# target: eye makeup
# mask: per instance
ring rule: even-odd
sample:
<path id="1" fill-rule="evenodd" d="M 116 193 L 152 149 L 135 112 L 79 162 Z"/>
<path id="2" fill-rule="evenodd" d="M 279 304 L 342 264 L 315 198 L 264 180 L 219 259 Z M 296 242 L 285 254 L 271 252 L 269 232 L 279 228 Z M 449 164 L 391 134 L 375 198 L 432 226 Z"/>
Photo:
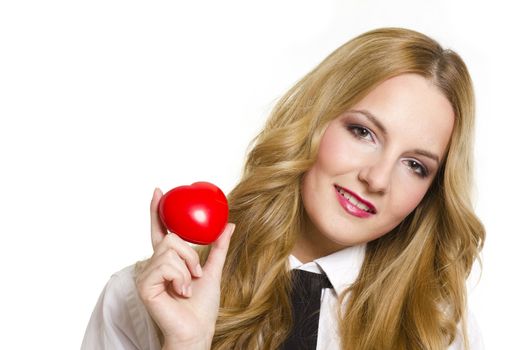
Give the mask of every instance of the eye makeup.
<path id="1" fill-rule="evenodd" d="M 418 176 L 422 178 L 426 178 L 429 174 L 428 170 L 423 164 L 416 160 L 412 159 L 407 159 L 409 160 L 404 160 L 403 162 L 408 165 L 411 170 Z"/>
<path id="2" fill-rule="evenodd" d="M 351 117 L 347 117 L 343 120 L 343 124 L 346 130 L 348 130 L 356 139 L 374 143 L 377 142 L 377 138 L 374 132 L 367 127 L 351 120 Z M 412 173 L 421 178 L 425 178 L 430 175 L 430 171 L 426 165 L 422 162 L 416 159 L 407 159 L 402 162 L 407 165 L 412 172 Z M 438 157 L 432 153 L 421 149 L 417 149 L 412 151 L 419 154 L 438 162 Z M 355 118 L 359 120 L 359 117 Z"/>
<path id="3" fill-rule="evenodd" d="M 359 125 L 353 124 L 348 124 L 347 126 L 346 124 L 346 129 L 352 133 L 355 137 L 359 139 L 368 140 L 372 142 L 374 142 L 373 132 L 371 131 L 367 128 Z"/>

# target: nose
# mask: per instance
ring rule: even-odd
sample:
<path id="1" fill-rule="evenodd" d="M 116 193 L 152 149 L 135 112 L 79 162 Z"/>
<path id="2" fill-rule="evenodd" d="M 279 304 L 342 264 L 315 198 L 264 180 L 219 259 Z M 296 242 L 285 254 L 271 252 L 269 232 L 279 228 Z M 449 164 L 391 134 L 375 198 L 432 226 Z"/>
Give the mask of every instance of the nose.
<path id="1" fill-rule="evenodd" d="M 371 162 L 360 169 L 358 176 L 359 180 L 363 182 L 367 188 L 369 192 L 373 193 L 377 193 L 384 194 L 388 192 L 390 187 L 391 181 L 391 177 L 394 165 L 392 161 L 381 158 L 382 159 L 371 160 Z"/>

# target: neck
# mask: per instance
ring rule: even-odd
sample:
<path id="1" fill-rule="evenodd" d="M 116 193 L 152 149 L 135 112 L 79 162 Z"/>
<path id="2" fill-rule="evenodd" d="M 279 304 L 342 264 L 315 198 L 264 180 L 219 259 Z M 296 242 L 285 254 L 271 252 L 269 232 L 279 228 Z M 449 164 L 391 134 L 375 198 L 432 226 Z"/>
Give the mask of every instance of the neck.
<path id="1" fill-rule="evenodd" d="M 307 222 L 296 242 L 292 250 L 292 254 L 303 263 L 307 263 L 324 256 L 329 255 L 346 247 L 329 240 L 326 236 L 319 232 L 311 222 L 308 219 Z"/>

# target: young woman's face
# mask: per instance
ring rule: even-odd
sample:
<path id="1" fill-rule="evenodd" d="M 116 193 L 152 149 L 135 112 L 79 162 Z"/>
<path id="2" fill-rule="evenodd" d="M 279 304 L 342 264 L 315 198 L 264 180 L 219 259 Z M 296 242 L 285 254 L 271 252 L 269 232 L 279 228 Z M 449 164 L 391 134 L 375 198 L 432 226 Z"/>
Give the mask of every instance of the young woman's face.
<path id="1" fill-rule="evenodd" d="M 294 253 L 306 259 L 319 257 L 349 246 L 373 240 L 387 233 L 400 223 L 421 201 L 436 175 L 445 153 L 453 129 L 454 113 L 450 102 L 430 81 L 416 74 L 404 74 L 384 81 L 353 107 L 329 123 L 320 143 L 316 164 L 305 175 L 301 187 L 302 198 L 308 217 L 306 230 L 297 243 Z"/>

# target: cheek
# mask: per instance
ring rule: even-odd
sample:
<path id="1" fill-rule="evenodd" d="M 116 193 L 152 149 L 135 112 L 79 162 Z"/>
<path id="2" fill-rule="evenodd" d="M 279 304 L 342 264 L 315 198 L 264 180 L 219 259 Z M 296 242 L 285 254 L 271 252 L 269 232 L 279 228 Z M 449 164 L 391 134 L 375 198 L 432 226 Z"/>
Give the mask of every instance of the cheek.
<path id="1" fill-rule="evenodd" d="M 316 166 L 312 168 L 305 173 L 301 183 L 301 195 L 303 204 L 306 208 L 310 208 L 310 203 L 315 203 L 317 199 L 316 195 L 318 192 L 317 188 L 319 187 L 318 182 L 318 170 Z"/>
<path id="2" fill-rule="evenodd" d="M 341 163 L 344 159 L 342 148 L 340 144 L 335 137 L 330 136 L 329 129 L 321 141 L 319 148 L 317 161 L 317 165 L 325 169 L 329 169 L 335 167 L 339 163 Z"/>
<path id="3" fill-rule="evenodd" d="M 327 132 L 323 138 L 319 146 L 318 156 L 316 164 L 318 168 L 323 170 L 324 172 L 336 175 L 343 173 L 358 166 L 361 161 L 359 149 L 356 146 L 348 134 L 331 130 L 327 130 Z"/>
<path id="4" fill-rule="evenodd" d="M 423 198 L 428 188 L 427 184 L 423 185 L 407 186 L 398 186 L 392 196 L 391 201 L 391 210 L 396 219 L 400 222 L 414 210 Z"/>

